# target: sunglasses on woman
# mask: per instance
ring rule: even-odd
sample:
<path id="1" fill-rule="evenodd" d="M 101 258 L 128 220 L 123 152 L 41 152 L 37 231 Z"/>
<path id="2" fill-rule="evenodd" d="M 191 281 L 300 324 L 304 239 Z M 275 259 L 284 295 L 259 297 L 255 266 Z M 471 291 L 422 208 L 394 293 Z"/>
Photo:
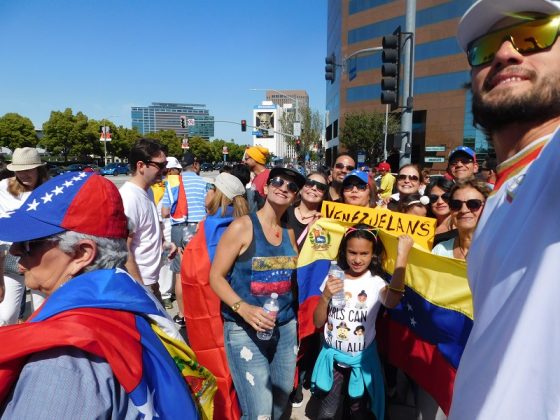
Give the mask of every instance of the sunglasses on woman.
<path id="1" fill-rule="evenodd" d="M 516 50 L 521 54 L 526 54 L 541 51 L 550 48 L 555 42 L 558 36 L 560 21 L 560 16 L 549 16 L 545 18 L 528 21 L 507 27 L 487 34 L 471 42 L 467 49 L 467 58 L 471 66 L 481 66 L 490 63 L 494 58 L 496 53 L 505 41 L 509 41 Z"/>
<path id="2" fill-rule="evenodd" d="M 429 194 L 429 197 L 428 195 L 431 204 L 435 204 L 440 198 L 445 202 L 447 203 L 449 202 L 450 194 L 448 193 L 444 193 L 440 195 L 433 194 Z"/>
<path id="3" fill-rule="evenodd" d="M 323 192 L 323 193 L 327 191 L 328 187 L 328 185 L 314 180 L 308 179 L 306 181 L 304 186 L 310 189 L 314 187 L 316 187 L 319 191 Z"/>
<path id="4" fill-rule="evenodd" d="M 449 202 L 449 208 L 453 211 L 458 211 L 462 209 L 464 203 L 470 211 L 476 211 L 480 209 L 484 204 L 483 200 L 477 199 L 470 199 L 465 201 L 456 199 L 451 199 Z"/>
<path id="5" fill-rule="evenodd" d="M 352 183 L 343 186 L 343 191 L 349 192 L 347 191 L 352 191 L 355 186 L 359 191 L 364 191 L 368 188 L 368 184 L 362 183 Z"/>
<path id="6" fill-rule="evenodd" d="M 291 193 L 296 193 L 300 190 L 299 189 L 296 183 L 291 181 L 287 181 L 279 177 L 276 177 L 269 180 L 269 185 L 274 186 L 272 187 L 278 188 L 282 187 L 286 182 L 288 191 L 293 192 Z"/>
<path id="7" fill-rule="evenodd" d="M 397 180 L 400 181 L 406 180 L 408 177 L 408 180 L 416 182 L 419 181 L 419 177 L 415 175 L 412 175 L 400 174 L 397 176 Z"/>

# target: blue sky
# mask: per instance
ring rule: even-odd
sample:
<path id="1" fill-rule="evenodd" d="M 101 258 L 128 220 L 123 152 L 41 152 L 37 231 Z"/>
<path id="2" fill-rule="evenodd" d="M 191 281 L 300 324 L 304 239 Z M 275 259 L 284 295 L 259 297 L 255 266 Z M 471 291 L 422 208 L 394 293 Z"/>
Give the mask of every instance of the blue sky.
<path id="1" fill-rule="evenodd" d="M 31 119 L 37 128 L 41 128 L 52 110 L 63 110 L 69 106 L 74 112 L 81 111 L 90 118 L 101 119 L 107 117 L 118 125 L 131 127 L 130 106 L 147 106 L 154 102 L 205 103 L 216 120 L 250 120 L 253 106 L 264 99 L 266 92 L 253 92 L 250 88 L 303 89 L 309 93 L 311 108 L 323 114 L 325 105 L 324 59 L 326 55 L 326 26 L 327 2 L 323 0 L 181 0 L 0 0 L 0 114 L 16 112 Z M 215 137 L 247 144 L 251 141 L 250 132 L 242 134 L 238 125 L 215 123 Z"/>

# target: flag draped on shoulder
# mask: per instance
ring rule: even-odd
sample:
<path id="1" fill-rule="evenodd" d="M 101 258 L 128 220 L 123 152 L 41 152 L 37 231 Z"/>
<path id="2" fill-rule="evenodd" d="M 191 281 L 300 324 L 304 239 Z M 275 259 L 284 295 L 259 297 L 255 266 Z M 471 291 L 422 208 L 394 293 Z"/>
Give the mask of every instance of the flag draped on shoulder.
<path id="1" fill-rule="evenodd" d="M 215 399 L 214 418 L 232 420 L 239 419 L 241 414 L 228 365 L 224 347 L 223 328 L 223 322 L 220 309 L 221 301 L 209 286 L 209 273 L 217 245 L 223 233 L 234 217 L 209 216 L 199 224 L 198 230 L 185 249 L 182 258 L 181 273 L 184 301 L 184 313 L 189 339 L 189 344 L 194 351 L 200 363 L 209 369 L 216 378 L 218 387 Z"/>
<path id="2" fill-rule="evenodd" d="M 105 359 L 109 364 L 116 378 L 139 411 L 147 418 L 193 418 L 212 419 L 213 399 L 216 388 L 215 378 L 203 367 L 199 365 L 193 353 L 184 342 L 164 310 L 149 293 L 125 272 L 118 270 L 98 270 L 83 274 L 67 282 L 48 298 L 27 323 L 0 329 L 0 340 L 3 344 L 0 354 L 0 403 L 7 397 L 27 359 L 31 354 L 58 347 L 71 346 Z"/>
<path id="3" fill-rule="evenodd" d="M 434 255 L 416 243 L 418 238 L 414 236 L 415 246 L 410 252 L 406 273 L 405 294 L 399 306 L 386 312 L 379 324 L 377 341 L 382 353 L 386 354 L 390 362 L 404 371 L 433 396 L 445 412 L 449 410 L 456 370 L 472 326 L 473 314 L 471 295 L 466 276 L 466 265 L 464 261 Z M 300 339 L 314 333 L 313 313 L 321 294 L 320 287 L 328 272 L 331 260 L 335 259 L 344 233 L 350 223 L 337 220 L 321 218 L 311 227 L 298 260 L 298 274 Z M 389 232 L 380 228 L 379 235 L 385 247 L 384 269 L 389 275 L 393 272 L 397 246 L 397 235 L 406 232 Z M 429 243 L 431 238 L 427 238 L 424 243 Z"/>

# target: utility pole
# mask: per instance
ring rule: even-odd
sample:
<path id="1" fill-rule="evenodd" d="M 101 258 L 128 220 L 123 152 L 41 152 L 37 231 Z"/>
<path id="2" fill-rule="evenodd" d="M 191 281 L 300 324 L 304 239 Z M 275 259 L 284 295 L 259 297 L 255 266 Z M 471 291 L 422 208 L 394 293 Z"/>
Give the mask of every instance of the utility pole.
<path id="1" fill-rule="evenodd" d="M 402 134 L 399 154 L 400 158 L 399 167 L 411 163 L 412 135 L 413 103 L 413 89 L 414 67 L 414 41 L 416 10 L 416 0 L 406 0 L 405 32 L 409 34 L 405 38 L 403 48 L 404 57 L 403 64 L 403 111 L 401 117 L 401 130 Z"/>

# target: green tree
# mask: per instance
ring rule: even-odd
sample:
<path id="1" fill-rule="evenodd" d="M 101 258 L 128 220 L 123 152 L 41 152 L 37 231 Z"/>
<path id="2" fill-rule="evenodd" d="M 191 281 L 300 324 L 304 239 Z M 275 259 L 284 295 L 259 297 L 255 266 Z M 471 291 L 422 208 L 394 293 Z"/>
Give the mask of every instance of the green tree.
<path id="1" fill-rule="evenodd" d="M 366 162 L 374 162 L 382 160 L 383 156 L 384 131 L 385 121 L 385 115 L 381 113 L 369 112 L 362 112 L 358 113 L 349 113 L 344 115 L 344 125 L 341 130 L 340 137 L 340 141 L 348 150 L 351 154 L 355 155 L 360 151 L 365 151 L 366 155 Z M 399 119 L 390 113 L 388 120 L 388 133 L 391 134 L 399 131 Z"/>
<path id="2" fill-rule="evenodd" d="M 16 113 L 8 113 L 1 117 L 0 118 L 0 146 L 7 147 L 13 151 L 15 148 L 28 147 L 36 147 L 38 140 L 33 124 L 29 118 L 20 115 Z"/>
<path id="3" fill-rule="evenodd" d="M 323 126 L 321 114 L 317 111 L 313 111 L 310 107 L 299 107 L 298 111 L 301 125 L 301 134 L 299 138 L 301 142 L 300 157 L 303 157 L 308 152 L 315 148 L 321 139 L 321 134 Z M 294 122 L 296 122 L 295 112 L 284 112 L 281 118 L 279 119 L 282 132 L 293 135 L 294 131 Z M 295 143 L 296 139 L 288 136 L 285 141 L 295 149 Z"/>
<path id="4" fill-rule="evenodd" d="M 137 130 L 119 126 L 114 132 L 112 141 L 108 145 L 108 150 L 110 150 L 112 155 L 127 160 L 131 150 L 135 143 L 141 136 Z"/>
<path id="5" fill-rule="evenodd" d="M 43 124 L 43 130 L 44 136 L 39 143 L 49 151 L 51 155 L 62 156 L 66 163 L 70 157 L 76 159 L 87 161 L 91 156 L 99 153 L 99 134 L 94 132 L 88 121 L 88 117 L 79 111 L 75 116 L 71 109 L 69 107 L 64 111 L 52 111 L 49 120 Z"/>

